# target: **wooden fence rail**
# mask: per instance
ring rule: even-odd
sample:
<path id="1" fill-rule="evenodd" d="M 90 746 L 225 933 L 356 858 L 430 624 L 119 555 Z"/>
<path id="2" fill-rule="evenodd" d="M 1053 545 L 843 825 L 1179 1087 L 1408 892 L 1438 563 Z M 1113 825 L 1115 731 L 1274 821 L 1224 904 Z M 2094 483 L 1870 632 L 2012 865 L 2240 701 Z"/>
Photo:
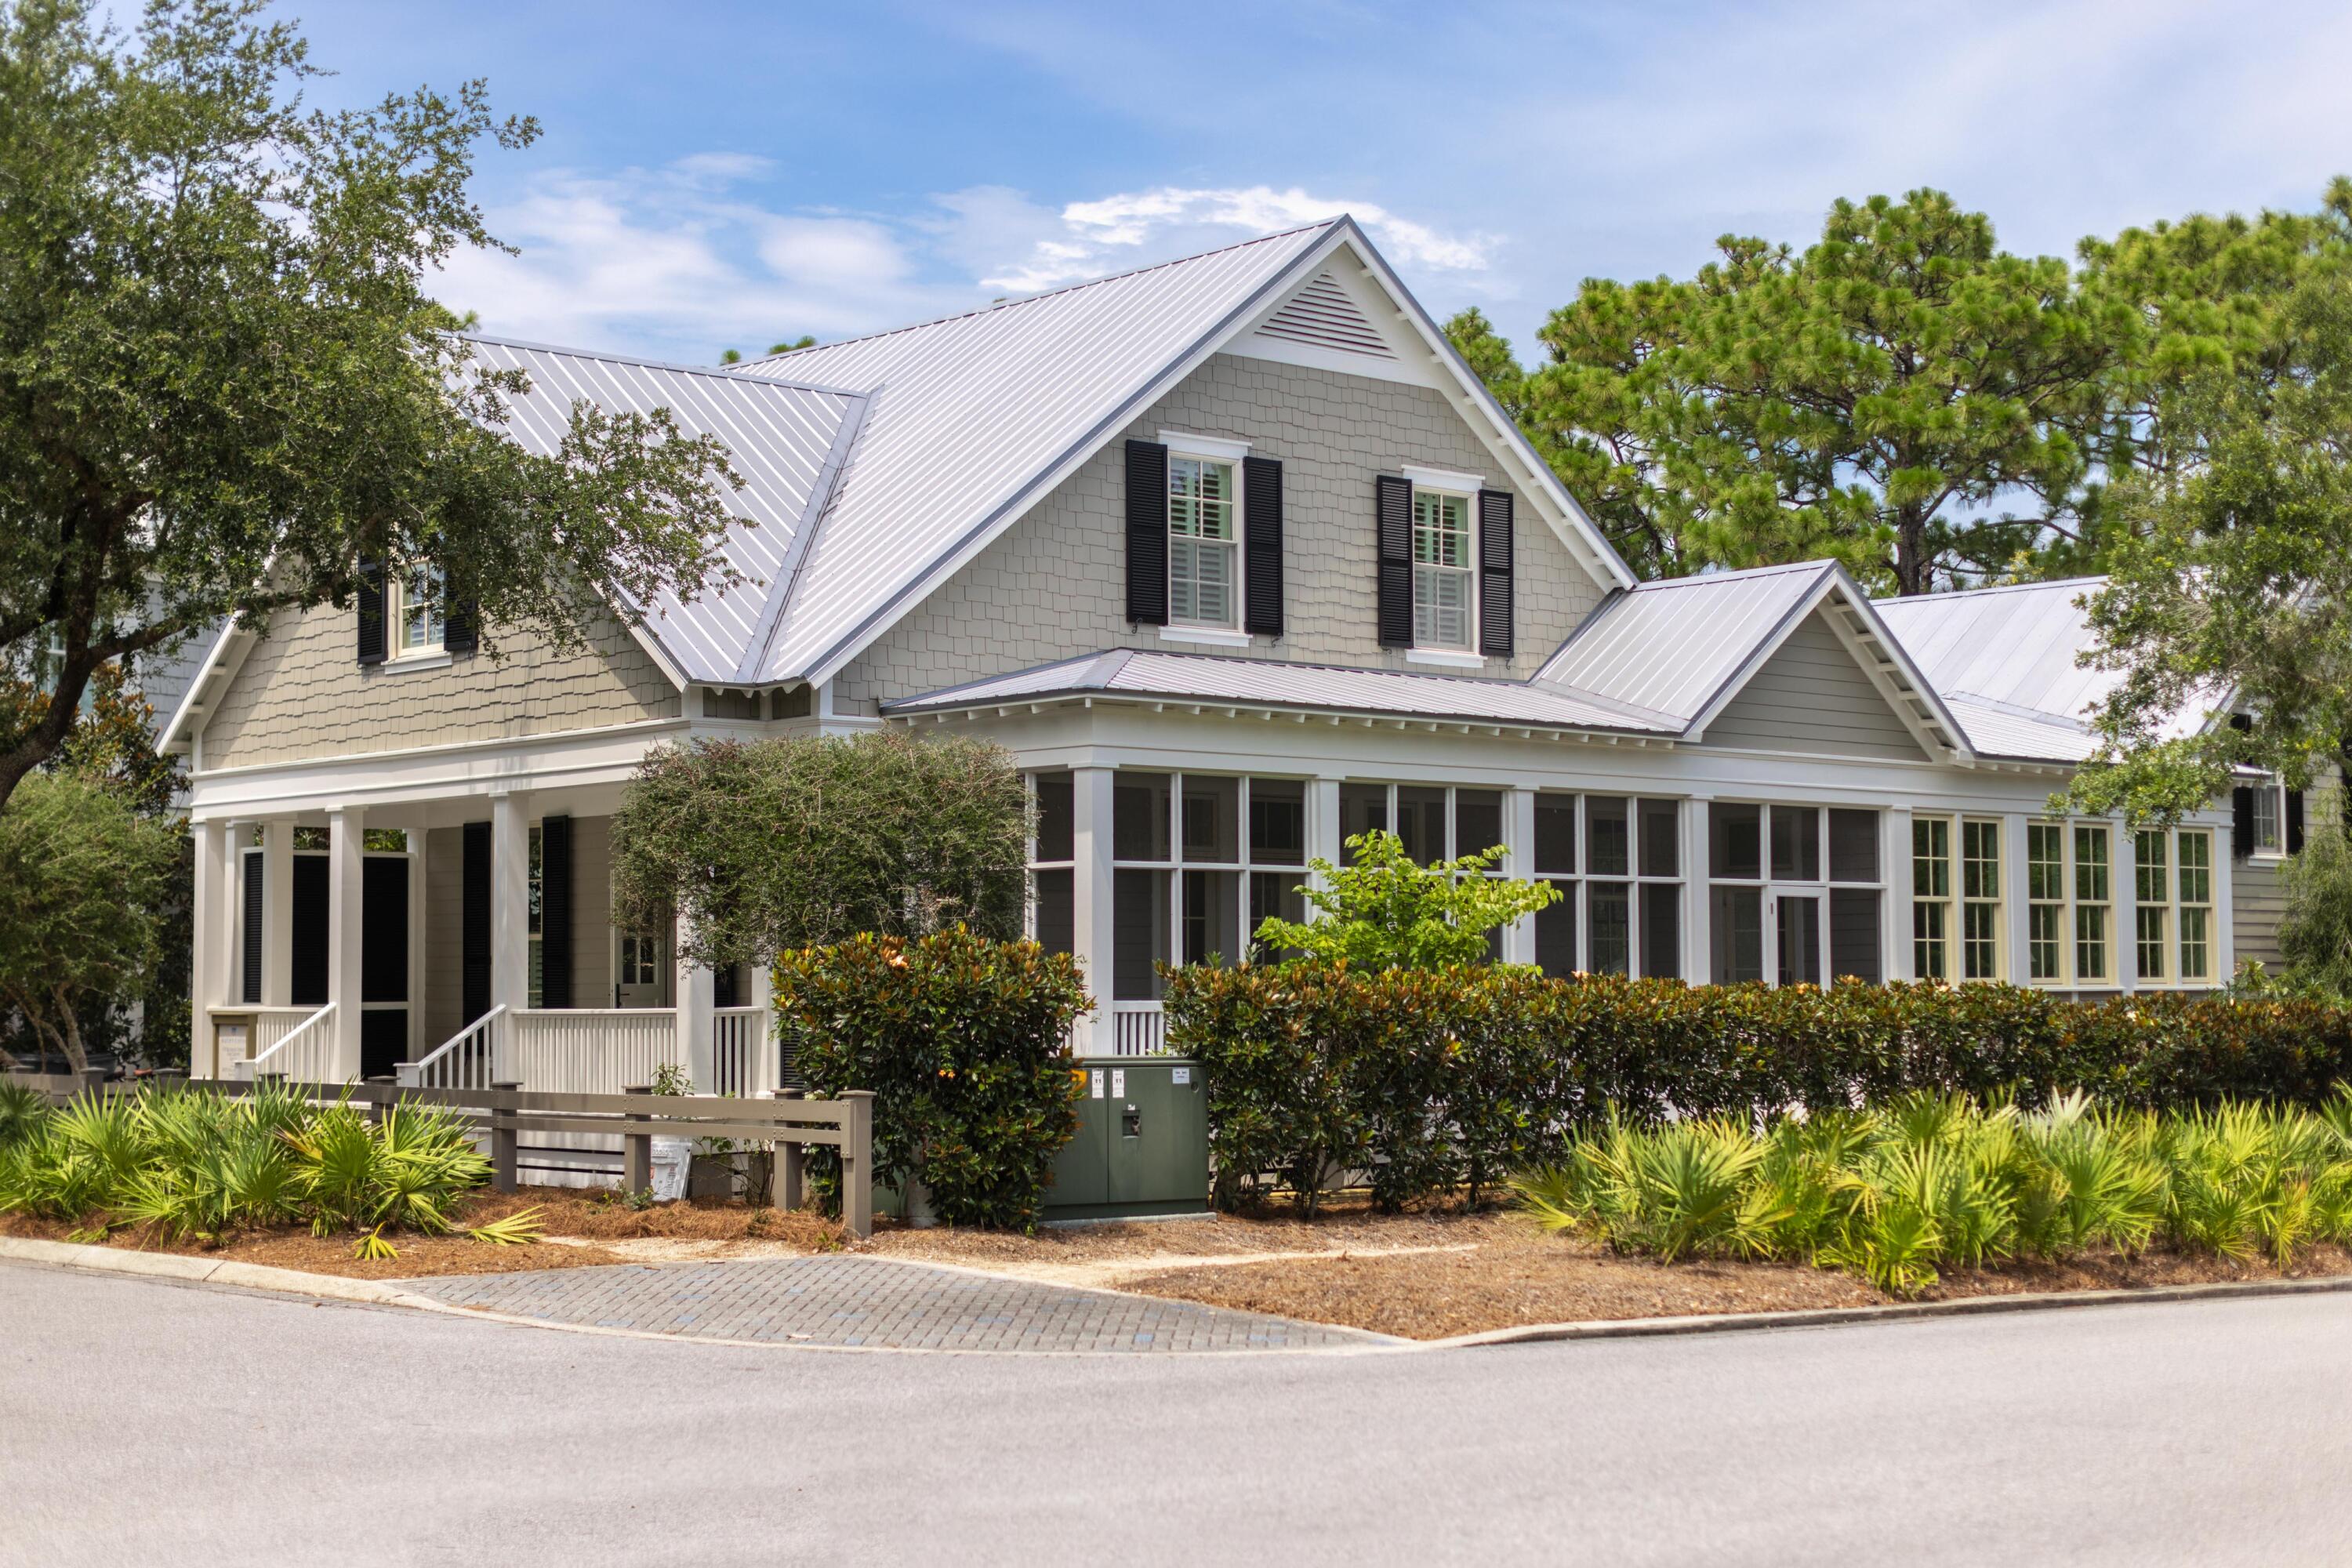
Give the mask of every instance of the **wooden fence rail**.
<path id="1" fill-rule="evenodd" d="M 494 1184 L 502 1193 L 518 1189 L 521 1134 L 575 1133 L 618 1135 L 624 1146 L 624 1189 L 638 1193 L 651 1186 L 651 1147 L 653 1137 L 712 1138 L 775 1145 L 778 1152 L 776 1202 L 790 1210 L 803 1201 L 804 1151 L 811 1146 L 835 1149 L 840 1153 L 843 1221 L 861 1239 L 872 1231 L 872 1091 L 851 1090 L 835 1099 L 808 1099 L 791 1089 L 774 1099 L 653 1095 L 649 1087 L 617 1095 L 526 1090 L 517 1084 L 497 1083 L 487 1089 L 404 1087 L 383 1081 L 347 1084 L 290 1083 L 265 1075 L 256 1082 L 209 1079 L 167 1080 L 190 1091 L 244 1097 L 269 1085 L 291 1089 L 312 1100 L 369 1106 L 374 1116 L 394 1105 L 440 1105 L 472 1118 L 489 1135 Z M 136 1092 L 136 1083 L 98 1082 L 69 1075 L 7 1074 L 6 1080 L 34 1088 L 59 1105 L 81 1094 L 118 1095 Z"/>

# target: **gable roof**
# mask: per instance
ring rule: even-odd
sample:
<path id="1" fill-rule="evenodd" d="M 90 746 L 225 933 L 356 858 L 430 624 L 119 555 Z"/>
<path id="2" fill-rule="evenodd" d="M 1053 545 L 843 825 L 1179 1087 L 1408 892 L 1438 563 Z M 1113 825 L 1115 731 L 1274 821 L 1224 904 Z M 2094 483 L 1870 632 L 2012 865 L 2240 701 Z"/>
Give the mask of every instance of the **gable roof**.
<path id="1" fill-rule="evenodd" d="M 1875 610 L 1947 700 L 1979 751 L 1989 756 L 2037 762 L 2080 763 L 2099 749 L 2086 721 L 2094 709 L 2122 683 L 2122 673 L 2082 666 L 2077 658 L 2097 640 L 2079 600 L 2104 586 L 2105 578 L 2090 577 L 1880 600 Z M 2195 733 L 2210 721 L 2202 704 L 2192 702 L 2158 727 L 2167 738 Z"/>
<path id="2" fill-rule="evenodd" d="M 1872 603 L 1836 562 L 1821 561 L 1649 582 L 1604 600 L 1537 672 L 1534 682 L 1670 714 L 1695 741 L 1807 617 L 1820 610 L 1888 704 L 1930 755 L 1968 761 L 1973 747 L 1935 686 L 1878 618 Z"/>

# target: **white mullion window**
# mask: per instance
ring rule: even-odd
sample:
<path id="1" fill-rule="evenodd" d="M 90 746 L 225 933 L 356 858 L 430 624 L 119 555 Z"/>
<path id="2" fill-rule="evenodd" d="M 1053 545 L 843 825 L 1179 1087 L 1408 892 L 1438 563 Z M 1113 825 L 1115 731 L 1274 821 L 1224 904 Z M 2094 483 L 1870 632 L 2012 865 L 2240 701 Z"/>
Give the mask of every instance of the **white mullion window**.
<path id="1" fill-rule="evenodd" d="M 2001 895 L 2001 821 L 1990 818 L 1963 818 L 1960 822 L 1960 978 L 1972 981 L 1999 981 L 2005 972 Z"/>
<path id="2" fill-rule="evenodd" d="M 2053 822 L 2032 822 L 2027 827 L 2028 931 L 2028 978 L 2036 984 L 2060 984 L 2069 978 L 2066 933 L 2067 897 L 2065 825 Z"/>
<path id="3" fill-rule="evenodd" d="M 2179 829 L 2176 835 L 2177 901 L 2179 948 L 2178 978 L 2183 983 L 2210 982 L 2213 977 L 2212 834 L 2209 829 Z"/>
<path id="4" fill-rule="evenodd" d="M 2111 836 L 2105 824 L 2074 824 L 2072 830 L 2074 910 L 2074 973 L 2078 984 L 2108 984 L 2114 981 Z"/>
<path id="5" fill-rule="evenodd" d="M 1027 775 L 1034 813 L 1033 829 L 1029 842 L 1030 900 L 1026 915 L 1028 934 L 1049 952 L 1075 952 L 1074 787 L 1072 775 L 1066 772 L 1040 772 Z"/>
<path id="6" fill-rule="evenodd" d="M 1913 823 L 1913 974 L 1918 980 L 1951 981 L 1957 974 L 1952 960 L 1955 928 L 1955 879 L 1953 876 L 1954 821 L 1948 817 L 1915 816 Z"/>
<path id="7" fill-rule="evenodd" d="M 1240 549 L 1234 462 L 1171 453 L 1169 458 L 1169 614 L 1172 625 L 1222 630 L 1235 630 L 1241 622 Z"/>
<path id="8" fill-rule="evenodd" d="M 1538 792 L 1534 804 L 1535 840 L 1529 850 L 1533 877 L 1558 890 L 1559 897 L 1534 916 L 1535 961 L 1548 973 L 1561 977 L 1585 969 L 1580 944 L 1581 883 L 1579 879 L 1580 818 L 1580 797 L 1570 793 Z"/>
<path id="9" fill-rule="evenodd" d="M 2172 894 L 2168 831 L 2161 828 L 2147 828 L 2134 832 L 2135 948 L 2138 983 L 2147 985 L 2166 985 L 2175 979 L 2171 965 Z"/>
<path id="10" fill-rule="evenodd" d="M 1474 652 L 1475 605 L 1475 542 L 1471 522 L 1471 496 L 1422 488 L 1413 487 L 1412 542 L 1414 647 L 1449 652 Z"/>
<path id="11" fill-rule="evenodd" d="M 2249 848 L 2252 855 L 2263 858 L 2282 858 L 2285 852 L 2284 785 L 2277 774 L 2272 773 L 2264 776 L 2262 783 L 2251 789 L 2252 807 L 2252 843 Z"/>
<path id="12" fill-rule="evenodd" d="M 387 579 L 385 586 L 385 623 L 392 630 L 394 658 L 425 655 L 443 651 L 446 636 L 446 584 L 439 567 L 425 563 Z"/>

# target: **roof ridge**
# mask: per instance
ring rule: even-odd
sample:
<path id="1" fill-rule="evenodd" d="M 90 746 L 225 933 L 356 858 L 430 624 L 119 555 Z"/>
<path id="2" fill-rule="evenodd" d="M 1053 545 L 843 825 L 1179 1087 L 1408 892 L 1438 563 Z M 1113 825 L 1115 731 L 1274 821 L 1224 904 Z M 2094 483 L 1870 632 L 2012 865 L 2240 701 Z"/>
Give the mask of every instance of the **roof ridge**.
<path id="1" fill-rule="evenodd" d="M 1948 602 L 1953 599 L 2104 584 L 2109 579 L 2106 574 L 2094 574 L 2075 577 L 1986 585 L 1969 589 L 1958 589 L 1923 595 L 1894 595 L 1871 599 L 1874 606 L 1881 609 L 1906 605 Z"/>
<path id="2" fill-rule="evenodd" d="M 1796 563 L 1788 563 L 1720 571 L 1704 571 L 1674 577 L 1650 579 L 1638 583 L 1626 592 L 1634 594 L 1751 579 L 1764 576 L 1803 572 L 1816 573 L 1835 568 L 1840 564 L 1832 558 L 1824 557 Z"/>
<path id="3" fill-rule="evenodd" d="M 1983 694 L 1956 689 L 1946 695 L 1948 700 L 1965 702 L 1990 709 L 2009 716 L 2066 729 L 2086 735 L 2093 732 L 2092 727 L 2080 718 L 2060 714 L 2052 710 L 1995 698 Z"/>
<path id="4" fill-rule="evenodd" d="M 803 391 L 851 399 L 867 396 L 867 390 L 746 374 L 730 366 L 695 365 L 608 351 L 586 349 L 469 331 L 449 334 L 463 341 L 514 350 L 549 353 L 680 374 L 709 376 L 751 385 Z"/>
<path id="5" fill-rule="evenodd" d="M 793 351 L 743 363 L 747 364 L 776 364 L 800 354 L 814 354 L 850 344 L 869 342 L 1030 305 L 1071 293 L 1331 226 L 1347 220 L 1345 213 L 1315 222 L 1256 236 L 1207 250 L 1075 282 L 1028 295 L 1001 300 L 983 306 Z"/>

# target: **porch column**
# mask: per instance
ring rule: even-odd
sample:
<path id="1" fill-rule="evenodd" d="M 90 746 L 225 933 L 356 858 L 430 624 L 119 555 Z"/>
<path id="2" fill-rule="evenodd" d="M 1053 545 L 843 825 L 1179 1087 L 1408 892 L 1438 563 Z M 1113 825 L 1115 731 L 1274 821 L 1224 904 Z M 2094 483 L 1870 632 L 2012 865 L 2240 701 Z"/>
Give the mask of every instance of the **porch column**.
<path id="1" fill-rule="evenodd" d="M 681 1055 L 698 1092 L 716 1092 L 714 1046 L 715 975 L 712 970 L 689 963 L 682 955 L 687 931 L 682 920 L 675 926 L 672 951 L 677 956 L 674 978 L 675 1010 Z"/>
<path id="2" fill-rule="evenodd" d="M 1710 842 L 1712 795 L 1698 795 L 1687 798 L 1683 811 L 1684 877 L 1682 890 L 1685 918 L 1684 924 L 1685 956 L 1684 977 L 1691 984 L 1714 983 Z"/>
<path id="3" fill-rule="evenodd" d="M 364 816 L 362 807 L 343 806 L 329 810 L 329 876 L 328 999 L 335 1007 L 332 1026 L 334 1081 L 357 1078 L 362 1061 L 362 995 Z"/>
<path id="4" fill-rule="evenodd" d="M 526 792 L 510 792 L 492 796 L 490 902 L 491 953 L 491 1005 L 507 1005 L 510 1016 L 529 1007 L 529 868 L 530 795 Z"/>
<path id="5" fill-rule="evenodd" d="M 1097 1005 L 1096 1012 L 1081 1025 L 1076 1042 L 1081 1054 L 1109 1055 L 1114 1049 L 1116 1026 L 1110 1014 L 1113 1003 L 1114 906 L 1112 860 L 1112 826 L 1115 771 L 1107 767 L 1072 769 L 1073 805 L 1073 948 Z"/>
<path id="6" fill-rule="evenodd" d="M 1882 970 L 1888 980 L 1916 980 L 1916 953 L 1913 943 L 1914 864 L 1913 859 L 1913 812 L 1908 806 L 1890 808 L 1884 816 L 1882 879 L 1885 889 L 1885 906 L 1882 910 L 1882 941 L 1886 948 Z"/>
<path id="7" fill-rule="evenodd" d="M 2111 847 L 2109 866 L 2111 905 L 2116 928 L 2111 934 L 2112 977 L 2118 989 L 2130 994 L 2139 989 L 2137 939 L 2137 862 L 2136 833 L 2119 815 L 2108 820 Z"/>
<path id="8" fill-rule="evenodd" d="M 1502 868 L 1514 879 L 1524 880 L 1533 879 L 1535 868 L 1535 790 L 1515 786 L 1505 793 L 1505 839 L 1507 854 Z M 1535 960 L 1535 915 L 1527 915 L 1505 927 L 1503 933 L 1503 961 L 1508 963 L 1532 963 Z"/>
<path id="9" fill-rule="evenodd" d="M 223 891 L 228 884 L 227 824 L 215 819 L 193 824 L 194 849 L 192 910 L 193 950 L 191 956 L 190 1075 L 209 1078 L 220 1076 L 210 1009 L 225 1000 L 226 931 L 222 924 L 227 903 Z"/>
<path id="10" fill-rule="evenodd" d="M 290 969 L 293 823 L 281 819 L 266 822 L 262 827 L 265 885 L 264 895 L 261 1001 L 266 1006 L 290 1006 Z"/>

